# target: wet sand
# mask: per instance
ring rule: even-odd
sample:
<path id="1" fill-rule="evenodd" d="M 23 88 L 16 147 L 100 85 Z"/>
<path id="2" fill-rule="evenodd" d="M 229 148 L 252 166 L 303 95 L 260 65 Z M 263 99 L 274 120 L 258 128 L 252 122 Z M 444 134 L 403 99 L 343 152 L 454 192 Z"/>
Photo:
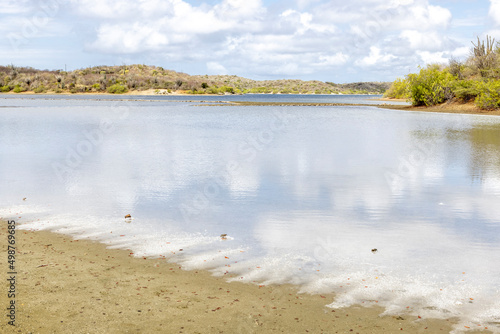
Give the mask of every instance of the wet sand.
<path id="1" fill-rule="evenodd" d="M 16 229 L 16 328 L 7 324 L 8 318 L 3 316 L 0 331 L 6 333 L 233 333 L 446 333 L 450 331 L 453 320 L 418 319 L 412 316 L 379 316 L 384 310 L 380 307 L 363 307 L 357 306 L 341 309 L 332 309 L 324 306 L 333 300 L 334 296 L 330 294 L 316 295 L 298 294 L 295 287 L 286 285 L 274 286 L 262 286 L 235 282 L 227 283 L 223 277 L 214 277 L 204 271 L 185 271 L 175 264 L 159 259 L 136 258 L 129 251 L 108 249 L 103 245 L 89 240 L 74 240 L 67 236 L 44 231 L 25 231 Z M 6 223 L 2 221 L 0 236 L 1 249 L 0 268 L 4 274 L 9 270 L 6 259 L 7 237 Z M 6 293 L 1 292 L 0 305 L 5 310 L 9 302 Z M 2 278 L 4 291 L 8 291 L 8 282 Z"/>

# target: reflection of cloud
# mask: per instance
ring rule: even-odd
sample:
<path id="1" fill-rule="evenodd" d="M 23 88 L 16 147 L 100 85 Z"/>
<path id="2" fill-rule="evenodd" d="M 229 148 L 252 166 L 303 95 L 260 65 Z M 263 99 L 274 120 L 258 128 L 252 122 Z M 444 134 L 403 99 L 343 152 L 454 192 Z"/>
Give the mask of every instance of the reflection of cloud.
<path id="1" fill-rule="evenodd" d="M 250 195 L 255 193 L 260 186 L 260 178 L 258 173 L 252 168 L 248 168 L 247 166 L 243 166 L 234 176 L 229 184 L 230 190 L 237 198 L 242 194 Z"/>
<path id="2" fill-rule="evenodd" d="M 500 177 L 492 176 L 490 176 L 485 179 L 482 183 L 483 189 L 488 193 L 490 193 L 496 195 L 500 195 Z"/>

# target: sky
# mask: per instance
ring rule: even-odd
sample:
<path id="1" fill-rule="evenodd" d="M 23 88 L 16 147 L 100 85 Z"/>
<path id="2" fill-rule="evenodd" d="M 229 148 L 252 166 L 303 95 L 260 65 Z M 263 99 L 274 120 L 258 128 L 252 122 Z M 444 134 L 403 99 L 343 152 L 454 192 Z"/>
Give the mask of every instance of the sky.
<path id="1" fill-rule="evenodd" d="M 90 66 L 136 64 L 154 65 L 190 74 L 230 74 L 258 80 L 271 79 L 294 79 L 327 81 L 339 83 L 366 81 L 389 81 L 415 71 L 429 63 L 447 63 L 451 58 L 464 60 L 469 54 L 472 40 L 490 35 L 500 40 L 500 0 L 382 0 L 149 0 L 0 0 L 0 65 L 29 66 L 40 69 L 62 69 L 73 70 Z"/>

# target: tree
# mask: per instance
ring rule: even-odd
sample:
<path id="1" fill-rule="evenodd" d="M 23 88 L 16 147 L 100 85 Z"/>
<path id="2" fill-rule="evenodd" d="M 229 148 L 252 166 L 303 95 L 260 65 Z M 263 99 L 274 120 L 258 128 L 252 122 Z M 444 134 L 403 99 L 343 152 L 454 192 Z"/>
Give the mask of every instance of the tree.
<path id="1" fill-rule="evenodd" d="M 445 102 L 453 97 L 453 94 L 450 86 L 453 80 L 453 76 L 447 71 L 443 70 L 442 71 L 438 65 L 429 65 L 426 69 L 421 69 L 418 74 L 409 74 L 407 77 L 410 96 L 412 100 L 412 104 L 416 106 L 424 105 L 429 106 Z"/>

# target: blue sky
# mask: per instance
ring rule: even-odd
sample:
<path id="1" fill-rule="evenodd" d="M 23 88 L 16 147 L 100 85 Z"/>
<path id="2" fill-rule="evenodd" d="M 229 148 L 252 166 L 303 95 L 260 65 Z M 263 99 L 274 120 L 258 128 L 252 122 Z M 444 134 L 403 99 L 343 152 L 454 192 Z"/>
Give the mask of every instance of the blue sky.
<path id="1" fill-rule="evenodd" d="M 465 59 L 469 52 L 472 40 L 489 34 L 500 39 L 500 0 L 481 1 L 439 0 L 353 0 L 347 1 L 301 0 L 47 0 L 0 0 L 0 65 L 30 66 L 41 69 L 75 69 L 97 65 L 148 64 L 193 74 L 232 74 L 254 79 L 290 78 L 339 82 L 370 81 L 391 81 L 395 78 L 417 70 L 419 66 L 435 62 L 446 63 L 450 58 Z"/>

